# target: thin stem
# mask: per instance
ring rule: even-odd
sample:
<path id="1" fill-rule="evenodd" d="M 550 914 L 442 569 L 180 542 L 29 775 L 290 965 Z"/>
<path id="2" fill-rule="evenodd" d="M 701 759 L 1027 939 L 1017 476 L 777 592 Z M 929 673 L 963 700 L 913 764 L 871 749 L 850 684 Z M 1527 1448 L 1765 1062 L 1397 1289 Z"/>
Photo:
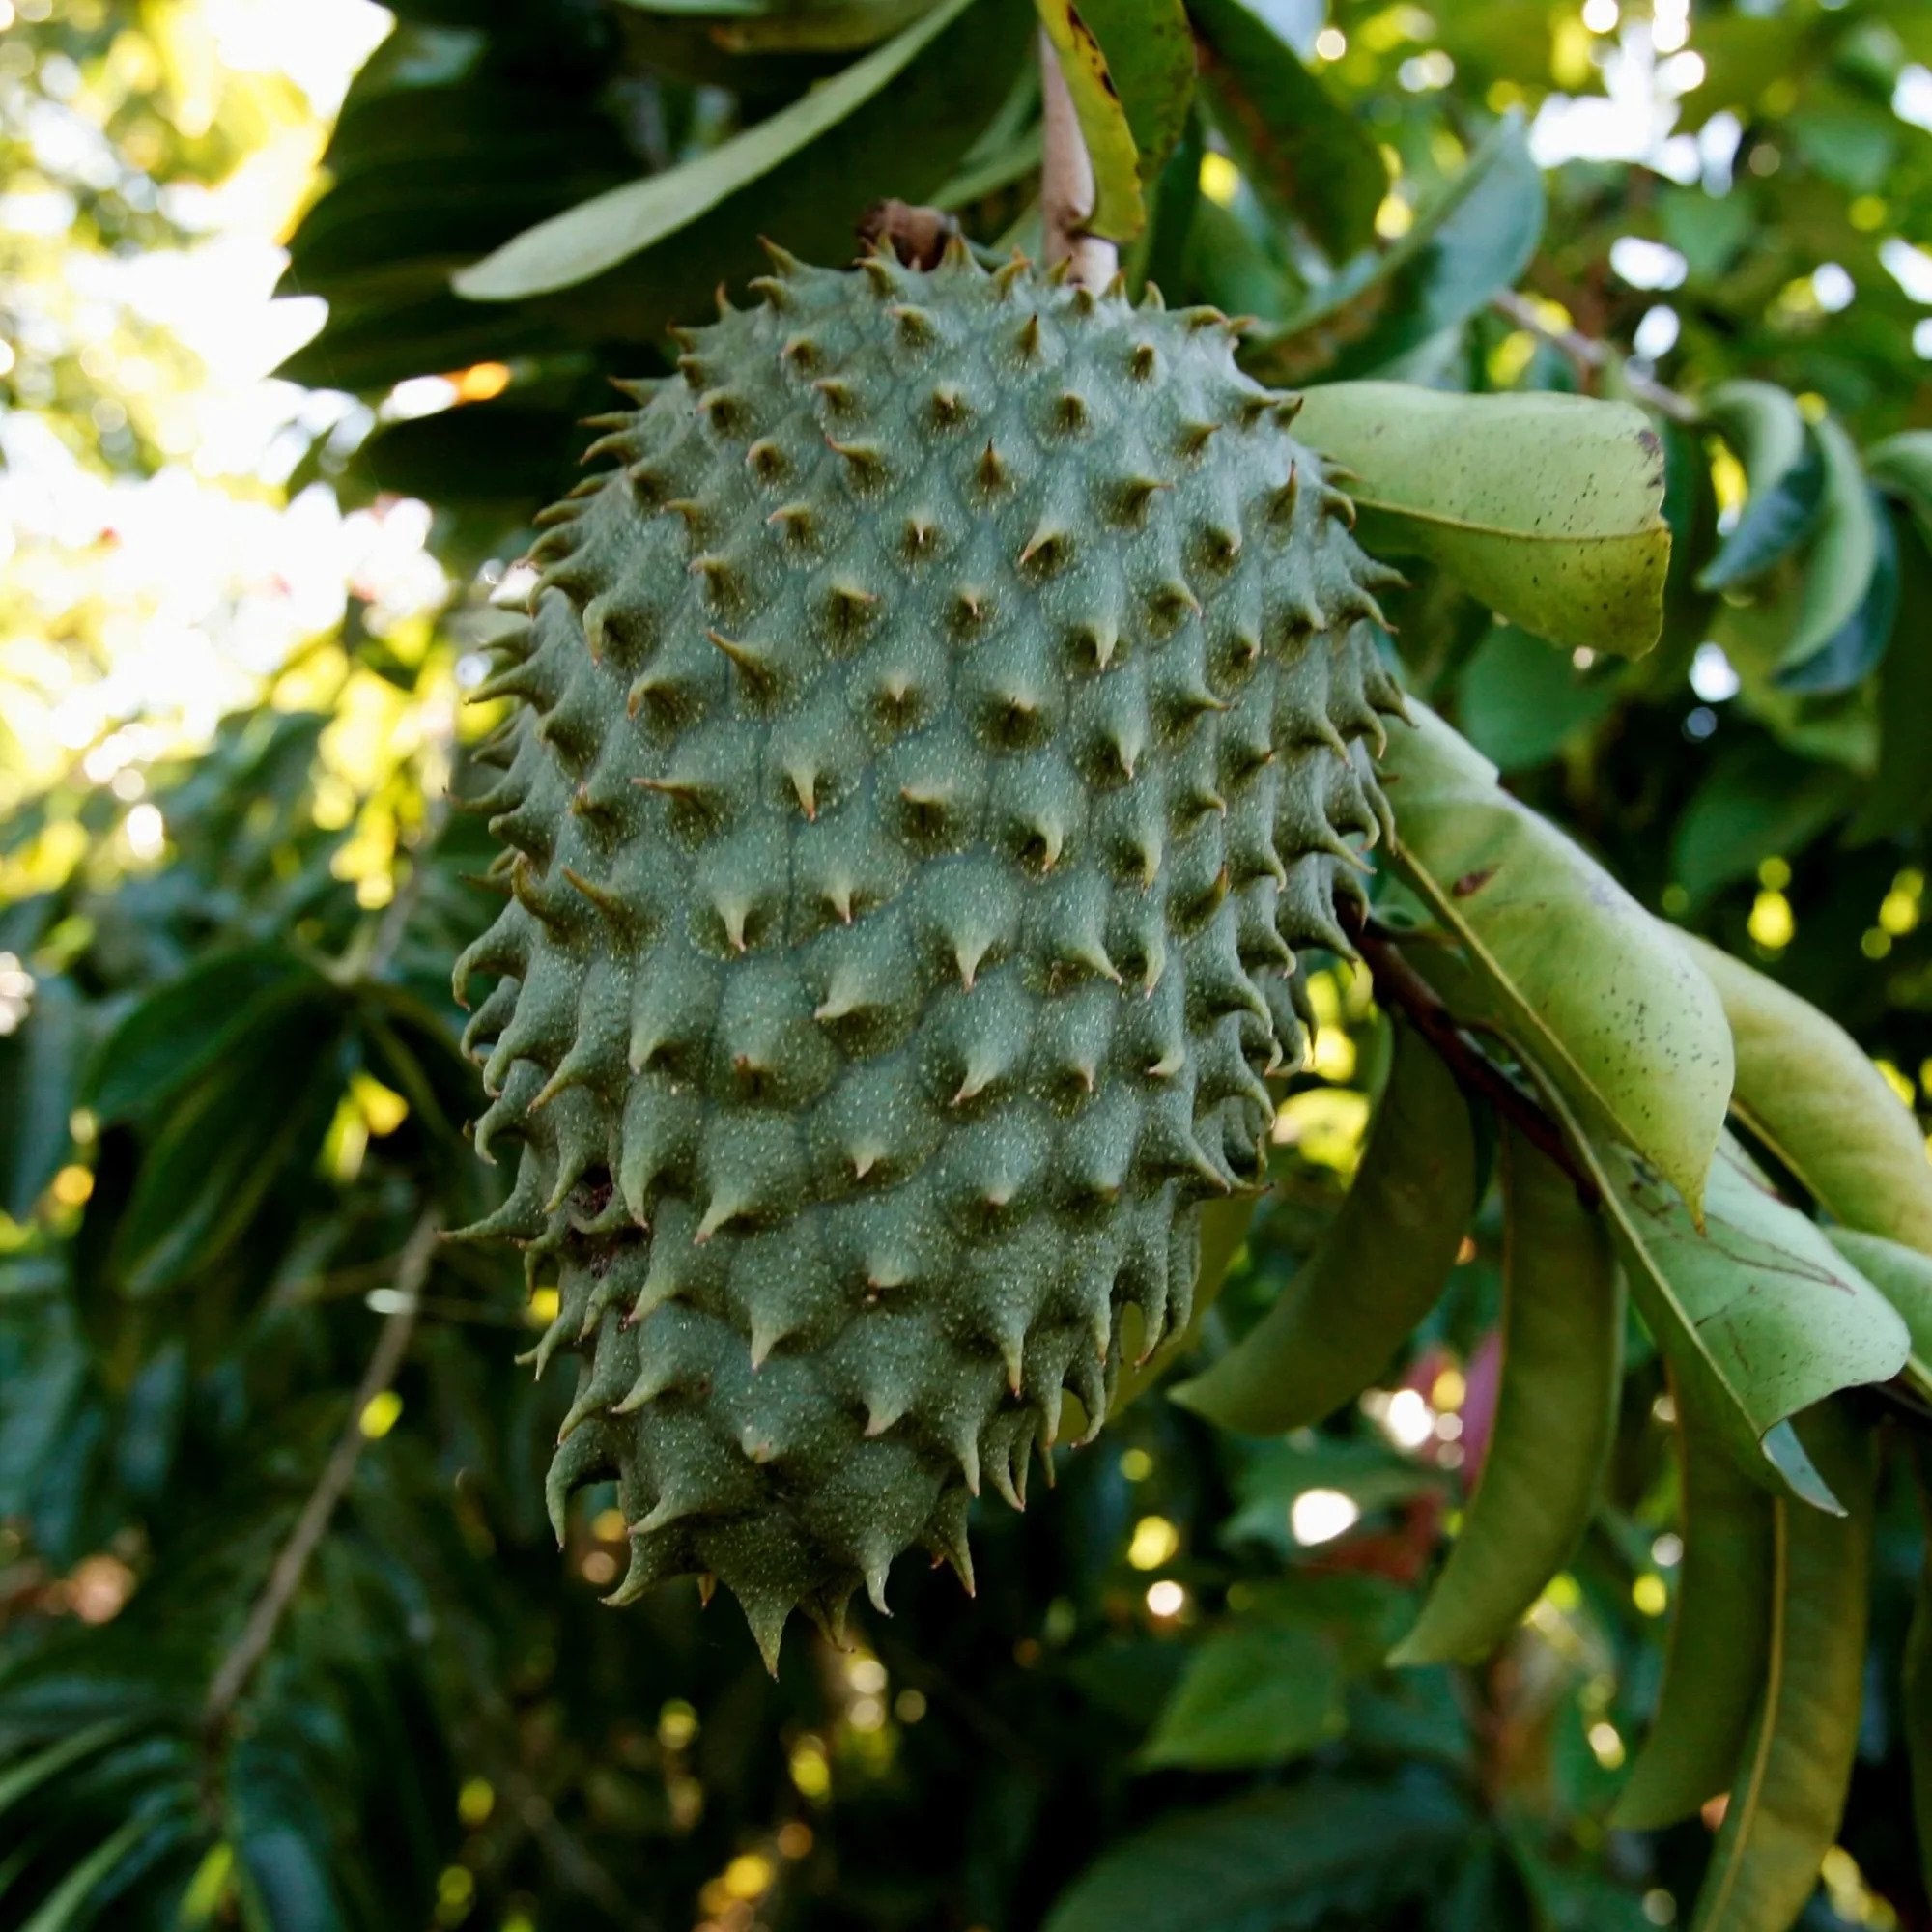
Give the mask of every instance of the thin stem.
<path id="1" fill-rule="evenodd" d="M 1558 349 L 1585 378 L 1616 367 L 1622 384 L 1631 395 L 1677 421 L 1690 425 L 1701 419 L 1702 410 L 1690 398 L 1632 369 L 1605 344 L 1571 328 L 1552 328 L 1531 299 L 1515 291 L 1506 291 L 1492 298 L 1492 308 L 1514 324 Z"/>
<path id="2" fill-rule="evenodd" d="M 203 1710 L 204 1731 L 211 1739 L 220 1734 L 267 1651 L 349 1485 L 366 1441 L 360 1421 L 371 1401 L 389 1387 L 400 1369 L 413 1330 L 420 1293 L 437 1243 L 440 1223 L 433 1209 L 417 1221 L 395 1270 L 398 1301 L 384 1321 L 369 1361 L 353 1399 L 348 1421 L 247 1618 L 241 1634 L 213 1676 Z"/>
<path id="3" fill-rule="evenodd" d="M 1570 1179 L 1581 1205 L 1594 1211 L 1601 1198 L 1595 1177 L 1576 1155 L 1556 1121 L 1474 1041 L 1438 994 L 1400 952 L 1395 936 L 1385 927 L 1345 906 L 1348 927 L 1372 976 L 1377 996 L 1388 1010 L 1400 1013 L 1442 1059 L 1460 1087 L 1488 1100 L 1499 1114 Z"/>
<path id="4" fill-rule="evenodd" d="M 1038 39 L 1043 108 L 1043 152 L 1041 197 L 1045 261 L 1048 268 L 1065 261 L 1070 280 L 1093 291 L 1104 288 L 1119 270 L 1119 252 L 1115 243 L 1085 233 L 1084 225 L 1093 213 L 1096 195 L 1094 176 L 1070 93 L 1056 51 L 1042 28 Z"/>

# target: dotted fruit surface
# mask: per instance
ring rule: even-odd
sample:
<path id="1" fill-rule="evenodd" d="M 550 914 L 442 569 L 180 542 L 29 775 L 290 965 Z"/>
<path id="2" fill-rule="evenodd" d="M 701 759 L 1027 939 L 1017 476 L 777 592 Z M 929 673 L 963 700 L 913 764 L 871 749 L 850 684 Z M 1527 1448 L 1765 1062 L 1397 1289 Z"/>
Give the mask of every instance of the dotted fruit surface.
<path id="1" fill-rule="evenodd" d="M 1271 1109 L 1264 1077 L 1300 1055 L 1295 948 L 1341 944 L 1334 905 L 1386 817 L 1370 756 L 1398 695 L 1377 653 L 1375 588 L 1390 576 L 1354 545 L 1350 503 L 1290 432 L 1294 405 L 1240 374 L 1221 318 L 1092 295 L 1015 266 L 990 273 L 957 251 L 929 273 L 881 257 L 840 272 L 780 260 L 755 307 L 684 334 L 679 370 L 600 425 L 603 471 L 546 516 L 529 625 L 504 643 L 484 693 L 518 700 L 487 750 L 503 911 L 458 965 L 457 991 L 497 975 L 467 1034 L 491 1097 L 475 1144 L 517 1169 L 509 1199 L 473 1236 L 515 1239 L 561 1303 L 536 1355 L 576 1354 L 581 1378 L 551 1476 L 554 1516 L 578 1485 L 614 1478 L 632 1536 L 619 1602 L 676 1573 L 710 1574 L 735 1590 L 769 1658 L 793 1608 L 836 1624 L 854 1586 L 882 1602 L 893 1558 L 919 1544 L 970 1576 L 965 1511 L 983 1485 L 1019 1504 L 1032 1453 L 1101 1421 L 1119 1366 L 1188 1319 L 1201 1202 L 1260 1179 Z"/>

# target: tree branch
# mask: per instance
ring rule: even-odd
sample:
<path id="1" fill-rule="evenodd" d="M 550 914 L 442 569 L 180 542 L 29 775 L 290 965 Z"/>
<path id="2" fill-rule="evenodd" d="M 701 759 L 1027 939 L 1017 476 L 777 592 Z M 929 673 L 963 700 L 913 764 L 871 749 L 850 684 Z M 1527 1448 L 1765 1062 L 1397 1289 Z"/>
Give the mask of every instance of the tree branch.
<path id="1" fill-rule="evenodd" d="M 396 1269 L 397 1304 L 385 1320 L 353 1400 L 349 1419 L 246 1620 L 242 1633 L 213 1674 L 203 1708 L 204 1732 L 212 1739 L 219 1736 L 266 1652 L 346 1491 L 366 1441 L 360 1421 L 370 1402 L 388 1387 L 399 1371 L 414 1327 L 420 1293 L 440 1231 L 434 1209 L 417 1221 Z"/>
<path id="2" fill-rule="evenodd" d="M 1692 400 L 1642 374 L 1634 372 L 1607 345 L 1571 328 L 1554 328 L 1546 322 L 1533 300 L 1511 289 L 1492 298 L 1491 306 L 1511 323 L 1557 348 L 1585 378 L 1614 368 L 1631 395 L 1679 423 L 1693 424 L 1701 420 L 1702 411 Z"/>
<path id="3" fill-rule="evenodd" d="M 1045 264 L 1050 267 L 1065 261 L 1070 280 L 1093 291 L 1104 288 L 1119 270 L 1119 252 L 1116 244 L 1086 233 L 1084 225 L 1092 213 L 1096 196 L 1094 176 L 1070 93 L 1056 51 L 1042 28 L 1038 40 L 1043 109 L 1043 151 L 1041 197 Z"/>
<path id="4" fill-rule="evenodd" d="M 1581 1205 L 1594 1212 L 1602 1198 L 1594 1177 L 1573 1152 L 1563 1132 L 1551 1116 L 1475 1042 L 1435 991 L 1400 952 L 1395 936 L 1385 927 L 1344 903 L 1344 923 L 1371 973 L 1378 1000 L 1391 1012 L 1400 1013 L 1442 1059 L 1460 1087 L 1488 1100 L 1496 1112 L 1570 1179 Z"/>

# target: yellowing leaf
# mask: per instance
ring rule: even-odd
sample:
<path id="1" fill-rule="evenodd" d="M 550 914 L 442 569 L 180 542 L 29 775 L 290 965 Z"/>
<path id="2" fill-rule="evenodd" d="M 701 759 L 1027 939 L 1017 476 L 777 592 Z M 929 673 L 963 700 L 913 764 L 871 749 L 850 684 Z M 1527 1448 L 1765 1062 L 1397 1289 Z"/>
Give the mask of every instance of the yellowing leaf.
<path id="1" fill-rule="evenodd" d="M 1140 234 L 1146 222 L 1138 152 L 1124 107 L 1098 39 L 1070 0 L 1037 0 L 1037 12 L 1070 94 L 1094 172 L 1095 201 L 1083 225 L 1090 234 L 1118 242 L 1130 241 Z"/>

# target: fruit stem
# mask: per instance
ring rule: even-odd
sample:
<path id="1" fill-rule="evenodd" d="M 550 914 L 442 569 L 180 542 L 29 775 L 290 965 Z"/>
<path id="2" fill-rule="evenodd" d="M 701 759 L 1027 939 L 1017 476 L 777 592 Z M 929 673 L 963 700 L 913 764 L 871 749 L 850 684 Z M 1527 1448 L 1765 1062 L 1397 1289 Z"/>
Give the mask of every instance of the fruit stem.
<path id="1" fill-rule="evenodd" d="M 1043 156 L 1041 193 L 1045 267 L 1067 263 L 1068 279 L 1094 292 L 1105 288 L 1119 270 L 1119 251 L 1114 243 L 1085 232 L 1084 225 L 1093 211 L 1096 195 L 1094 176 L 1068 86 L 1052 43 L 1042 28 L 1038 39 L 1043 108 Z"/>

